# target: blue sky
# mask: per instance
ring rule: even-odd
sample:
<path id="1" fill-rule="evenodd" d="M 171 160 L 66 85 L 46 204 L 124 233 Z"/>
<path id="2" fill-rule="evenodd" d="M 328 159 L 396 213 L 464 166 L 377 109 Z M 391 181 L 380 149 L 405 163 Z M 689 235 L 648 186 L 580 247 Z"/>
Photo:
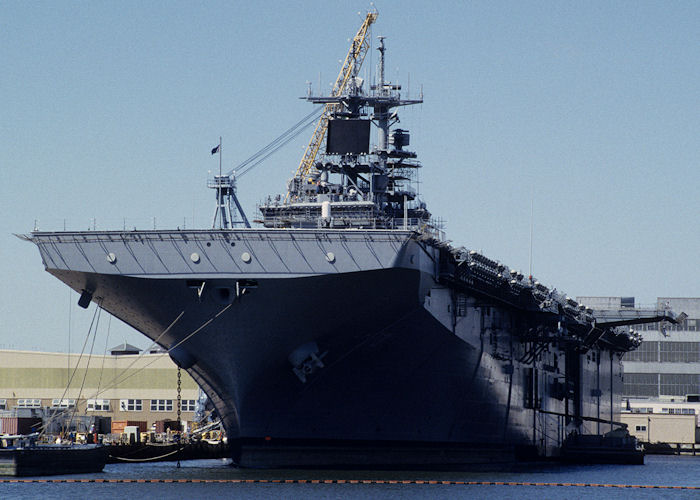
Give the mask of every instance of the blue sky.
<path id="1" fill-rule="evenodd" d="M 379 17 L 372 34 L 387 36 L 387 76 L 413 96 L 423 87 L 425 104 L 401 112 L 401 127 L 411 129 L 411 144 L 423 162 L 421 190 L 431 212 L 445 221 L 449 239 L 527 272 L 529 259 L 530 207 L 533 202 L 533 270 L 538 280 L 573 295 L 624 295 L 649 304 L 659 296 L 700 296 L 700 64 L 700 5 L 696 2 L 453 2 L 375 1 Z M 206 186 L 207 172 L 219 168 L 209 151 L 223 135 L 225 169 L 232 169 L 311 110 L 302 99 L 309 81 L 327 92 L 369 2 L 267 2 L 5 1 L 0 8 L 0 170 L 0 271 L 5 286 L 0 289 L 0 347 L 66 351 L 70 319 L 71 350 L 79 351 L 93 313 L 76 308 L 77 296 L 43 270 L 37 249 L 11 235 L 31 231 L 36 221 L 40 229 L 104 229 L 166 227 L 211 225 L 215 199 Z M 251 219 L 257 202 L 284 189 L 302 155 L 310 130 L 239 181 L 239 196 Z M 103 319 L 98 344 L 126 341 L 146 347 L 146 339 L 116 320 L 111 322 L 109 341 Z M 377 58 L 374 48 L 361 73 L 371 78 Z"/>

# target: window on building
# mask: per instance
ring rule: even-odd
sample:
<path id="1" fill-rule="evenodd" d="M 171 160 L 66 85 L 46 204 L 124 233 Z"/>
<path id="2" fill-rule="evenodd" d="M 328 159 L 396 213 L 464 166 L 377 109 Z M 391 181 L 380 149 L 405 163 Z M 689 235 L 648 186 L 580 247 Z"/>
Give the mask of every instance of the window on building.
<path id="1" fill-rule="evenodd" d="M 152 411 L 160 412 L 165 411 L 173 411 L 173 400 L 158 399 L 160 400 L 151 400 L 150 409 Z"/>
<path id="2" fill-rule="evenodd" d="M 74 408 L 76 404 L 76 399 L 53 399 L 52 401 L 51 408 L 57 409 L 61 409 Z"/>
<path id="3" fill-rule="evenodd" d="M 660 343 L 660 362 L 700 362 L 700 342 L 687 342 L 665 341 Z"/>
<path id="4" fill-rule="evenodd" d="M 193 412 L 196 411 L 196 400 L 182 400 L 181 403 L 181 411 L 189 412 Z"/>
<path id="5" fill-rule="evenodd" d="M 637 349 L 625 354 L 624 361 L 651 362 L 658 362 L 659 358 L 659 341 L 643 341 Z"/>
<path id="6" fill-rule="evenodd" d="M 142 399 L 121 399 L 120 402 L 120 411 L 143 411 Z"/>
<path id="7" fill-rule="evenodd" d="M 692 408 L 669 408 L 667 409 L 669 414 L 674 414 L 691 415 L 695 414 L 695 410 Z"/>
<path id="8" fill-rule="evenodd" d="M 624 395 L 627 396 L 652 397 L 659 397 L 659 385 L 658 374 L 654 373 L 624 373 Z"/>
<path id="9" fill-rule="evenodd" d="M 660 376 L 660 395 L 680 396 L 684 396 L 687 394 L 695 394 L 700 392 L 700 375 L 694 374 L 668 374 L 662 373 Z"/>
<path id="10" fill-rule="evenodd" d="M 636 431 L 646 431 L 647 429 L 646 425 L 637 425 L 636 427 Z"/>
<path id="11" fill-rule="evenodd" d="M 0 399 L 0 410 L 7 410 L 7 400 L 5 399 Z"/>
<path id="12" fill-rule="evenodd" d="M 17 402 L 17 408 L 41 408 L 41 399 L 18 399 Z"/>
<path id="13" fill-rule="evenodd" d="M 110 399 L 87 399 L 87 411 L 110 411 Z"/>

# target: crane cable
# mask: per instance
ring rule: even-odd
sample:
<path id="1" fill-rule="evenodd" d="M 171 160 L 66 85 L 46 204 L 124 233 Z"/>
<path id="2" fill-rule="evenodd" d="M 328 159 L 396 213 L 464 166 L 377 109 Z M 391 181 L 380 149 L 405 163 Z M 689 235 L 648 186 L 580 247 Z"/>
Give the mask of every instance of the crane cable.
<path id="1" fill-rule="evenodd" d="M 168 331 L 181 319 L 185 312 L 184 309 L 170 324 L 151 344 L 148 348 L 144 350 L 137 356 L 131 362 L 127 367 L 123 369 L 108 382 L 105 387 L 99 388 L 98 391 L 93 394 L 91 399 L 99 396 L 109 390 L 116 387 L 127 379 L 139 372 L 158 359 L 156 358 L 142 368 L 137 368 L 130 375 L 123 377 L 143 356 L 147 354 Z"/>
<path id="2" fill-rule="evenodd" d="M 59 401 L 59 406 L 65 400 L 71 384 L 78 370 L 78 368 L 85 352 L 85 349 L 92 333 L 92 330 L 96 320 L 99 322 L 99 312 L 101 308 L 101 303 L 95 310 L 88 331 L 88 333 L 83 344 L 79 357 L 74 368 L 70 374 L 68 381 Z M 64 414 L 60 410 L 52 413 L 46 421 L 42 423 L 41 428 L 40 436 L 45 435 L 53 422 L 58 416 Z M 71 353 L 66 353 L 69 358 Z M 95 326 L 95 334 L 96 332 L 97 326 Z M 73 417 L 71 415 L 71 423 Z M 94 339 L 93 341 L 93 347 L 94 345 Z M 77 400 L 76 402 L 76 408 L 77 406 Z"/>
<path id="3" fill-rule="evenodd" d="M 124 382 L 160 359 L 154 358 L 139 368 L 137 368 L 131 373 L 127 375 L 126 373 L 150 348 L 141 352 L 128 367 L 122 370 L 120 374 L 116 375 L 110 382 L 101 392 L 103 392 Z M 167 351 L 169 353 L 198 333 L 216 319 L 233 305 L 233 302 L 223 307 L 218 313 L 211 317 L 196 329 L 174 345 L 170 347 Z M 184 309 L 180 314 L 156 340 L 160 339 L 165 333 L 171 329 L 180 318 L 185 314 Z M 94 397 L 100 394 L 96 393 Z M 156 343 L 155 340 L 152 345 Z"/>
<path id="4" fill-rule="evenodd" d="M 295 138 L 302 132 L 318 120 L 325 108 L 324 106 L 318 106 L 312 111 L 264 147 L 237 166 L 236 168 L 228 172 L 229 176 L 236 172 L 236 177 L 239 178 L 250 171 Z"/>
<path id="5" fill-rule="evenodd" d="M 97 335 L 102 308 L 103 298 L 97 306 L 97 311 L 98 311 L 94 330 L 92 335 L 93 337 L 89 354 L 87 358 L 82 381 L 78 395 L 76 399 L 76 403 L 71 414 L 68 426 L 68 431 L 69 431 L 75 417 L 80 399 L 82 395 L 87 377 Z M 78 430 L 78 425 L 76 422 L 76 435 Z M 90 336 L 90 332 L 88 332 L 88 337 Z"/>

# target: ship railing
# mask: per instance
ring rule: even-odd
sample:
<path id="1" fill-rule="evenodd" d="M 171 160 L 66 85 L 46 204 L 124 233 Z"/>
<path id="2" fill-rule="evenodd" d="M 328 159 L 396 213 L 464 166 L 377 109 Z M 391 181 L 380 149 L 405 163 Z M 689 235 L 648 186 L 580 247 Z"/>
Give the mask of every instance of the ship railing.
<path id="1" fill-rule="evenodd" d="M 417 218 L 394 218 L 390 220 L 390 226 L 395 229 L 404 229 L 414 230 L 420 227 L 423 222 L 424 225 L 424 220 Z"/>
<path id="2" fill-rule="evenodd" d="M 439 241 L 446 241 L 446 235 L 441 223 L 437 222 L 432 219 L 428 220 L 421 218 L 393 218 L 391 221 L 391 227 L 395 229 L 406 229 L 414 231 L 435 239 Z"/>
<path id="3" fill-rule="evenodd" d="M 358 211 L 357 213 L 347 212 L 326 218 L 321 217 L 315 214 L 305 214 L 301 213 L 264 216 L 255 222 L 261 222 L 265 227 L 312 228 L 341 228 L 384 229 L 405 230 L 419 232 L 440 240 L 445 240 L 445 232 L 434 226 L 430 222 L 420 218 L 389 218 L 375 217 L 363 211 Z"/>
<path id="4" fill-rule="evenodd" d="M 222 187 L 233 187 L 234 183 L 232 178 L 228 176 L 218 176 L 218 175 L 213 178 L 207 179 L 207 187 L 211 188 Z"/>
<path id="5" fill-rule="evenodd" d="M 135 231 L 205 229 L 211 227 L 211 220 L 207 218 L 206 225 L 201 217 L 179 217 L 173 215 L 165 217 L 88 217 L 72 219 L 50 218 L 34 219 L 33 232 L 89 232 Z"/>

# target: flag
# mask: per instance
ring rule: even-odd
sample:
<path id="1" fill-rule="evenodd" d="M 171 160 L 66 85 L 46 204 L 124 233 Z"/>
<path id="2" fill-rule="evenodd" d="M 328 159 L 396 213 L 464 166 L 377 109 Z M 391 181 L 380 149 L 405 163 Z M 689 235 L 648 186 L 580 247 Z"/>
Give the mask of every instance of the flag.
<path id="1" fill-rule="evenodd" d="M 211 150 L 211 154 L 213 155 L 217 153 L 218 151 L 219 153 L 220 145 L 217 145 L 216 147 Z"/>

